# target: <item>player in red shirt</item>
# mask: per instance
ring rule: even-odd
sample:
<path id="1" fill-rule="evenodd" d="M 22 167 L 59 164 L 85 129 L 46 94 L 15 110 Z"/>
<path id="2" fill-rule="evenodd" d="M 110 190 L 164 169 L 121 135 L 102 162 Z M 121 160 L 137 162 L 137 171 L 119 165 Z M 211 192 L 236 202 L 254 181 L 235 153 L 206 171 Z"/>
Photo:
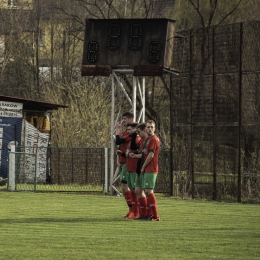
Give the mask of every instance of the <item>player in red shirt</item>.
<path id="1" fill-rule="evenodd" d="M 125 219 L 131 219 L 138 218 L 139 216 L 139 211 L 138 200 L 137 196 L 135 192 L 135 187 L 136 171 L 137 163 L 138 159 L 129 157 L 129 153 L 137 153 L 137 150 L 139 146 L 139 143 L 141 139 L 136 133 L 136 126 L 139 124 L 135 122 L 133 123 L 127 124 L 127 130 L 129 134 L 129 136 L 133 139 L 129 142 L 127 146 L 126 157 L 127 158 L 126 165 L 126 169 L 128 173 L 128 179 L 127 183 L 129 188 L 130 188 L 132 199 L 132 204 L 133 214 L 129 214 L 129 216 Z"/>
<path id="2" fill-rule="evenodd" d="M 140 216 L 136 218 L 135 219 L 135 220 L 140 219 L 146 219 L 148 216 L 147 203 L 147 199 L 145 193 L 143 188 L 142 190 L 141 183 L 143 178 L 143 174 L 140 174 L 142 161 L 142 151 L 145 145 L 145 143 L 148 137 L 146 130 L 146 123 L 139 123 L 137 127 L 137 132 L 141 139 L 138 146 L 138 153 L 129 153 L 129 157 L 133 158 L 137 158 L 138 160 L 136 167 L 136 168 L 135 191 L 137 195 L 140 209 Z"/>
<path id="3" fill-rule="evenodd" d="M 137 155 L 133 154 L 128 154 L 133 158 L 141 158 L 141 165 L 139 181 L 137 179 L 136 185 L 140 187 L 141 185 L 142 195 L 141 197 L 139 191 L 139 199 L 140 207 L 145 204 L 145 199 L 143 193 L 144 190 L 147 200 L 147 202 L 152 212 L 152 216 L 146 217 L 147 213 L 144 209 L 142 215 L 139 219 L 155 221 L 159 221 L 160 219 L 158 213 L 156 198 L 153 191 L 155 185 L 158 172 L 158 159 L 160 144 L 158 137 L 154 134 L 155 130 L 155 121 L 149 120 L 146 125 L 147 138 L 145 139 L 144 131 L 138 126 L 139 134 L 142 139 L 140 146 L 140 152 L 142 153 Z"/>
<path id="4" fill-rule="evenodd" d="M 123 115 L 122 122 L 123 123 L 119 122 L 116 124 L 116 145 L 120 145 L 119 150 L 117 150 L 117 166 L 119 167 L 120 171 L 120 177 L 121 187 L 127 204 L 129 208 L 129 211 L 125 217 L 125 218 L 129 216 L 130 212 L 131 213 L 133 214 L 132 203 L 132 199 L 131 192 L 129 188 L 127 183 L 128 179 L 128 173 L 126 169 L 126 152 L 128 143 L 131 141 L 131 137 L 126 129 L 121 132 L 122 123 L 125 127 L 126 127 L 128 123 L 132 123 L 133 122 L 134 114 L 131 112 L 125 112 Z"/>

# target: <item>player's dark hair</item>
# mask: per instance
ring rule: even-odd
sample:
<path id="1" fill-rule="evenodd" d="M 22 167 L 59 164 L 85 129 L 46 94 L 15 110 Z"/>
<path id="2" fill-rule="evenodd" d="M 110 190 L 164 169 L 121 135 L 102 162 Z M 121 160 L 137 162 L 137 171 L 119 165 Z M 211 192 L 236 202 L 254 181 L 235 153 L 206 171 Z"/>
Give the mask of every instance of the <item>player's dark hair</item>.
<path id="1" fill-rule="evenodd" d="M 124 112 L 122 116 L 122 117 L 133 118 L 134 118 L 134 114 L 132 112 L 128 111 L 129 112 Z"/>
<path id="2" fill-rule="evenodd" d="M 126 125 L 134 128 L 136 128 L 138 124 L 137 122 L 136 122 L 131 122 L 133 123 L 129 123 Z"/>
<path id="3" fill-rule="evenodd" d="M 142 130 L 140 131 L 144 131 L 146 128 L 146 124 L 144 121 L 143 123 L 139 123 L 136 128 Z"/>

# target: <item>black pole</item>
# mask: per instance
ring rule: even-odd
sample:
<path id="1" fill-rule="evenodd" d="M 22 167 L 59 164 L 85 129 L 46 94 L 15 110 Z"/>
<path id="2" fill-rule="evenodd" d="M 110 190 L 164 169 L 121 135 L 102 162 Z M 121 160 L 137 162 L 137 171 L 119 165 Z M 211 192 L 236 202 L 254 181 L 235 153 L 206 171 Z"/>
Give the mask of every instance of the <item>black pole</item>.
<path id="1" fill-rule="evenodd" d="M 72 152 L 71 157 L 71 165 L 72 169 L 70 170 L 72 170 L 72 174 L 71 179 L 73 185 L 74 181 L 74 152 L 72 147 L 71 149 L 71 154 Z"/>
<path id="2" fill-rule="evenodd" d="M 212 117 L 213 137 L 213 190 L 212 194 L 213 200 L 216 200 L 217 198 L 217 180 L 216 161 L 217 158 L 216 153 L 217 153 L 216 148 L 216 124 L 215 120 L 216 116 L 216 101 L 215 94 L 216 96 L 215 89 L 216 84 L 215 65 L 215 27 L 213 26 L 212 52 L 212 70 L 213 78 L 212 76 L 213 81 L 212 90 L 212 113 Z"/>
<path id="3" fill-rule="evenodd" d="M 239 64 L 239 113 L 238 136 L 238 176 L 237 195 L 237 202 L 241 202 L 241 138 L 242 118 L 242 61 L 243 41 L 243 24 L 241 21 L 240 26 L 240 45 Z"/>
<path id="4" fill-rule="evenodd" d="M 169 84 L 170 90 L 169 89 L 170 95 L 170 137 L 171 135 L 170 144 L 170 195 L 173 196 L 174 196 L 174 175 L 173 171 L 174 167 L 174 161 L 173 157 L 174 151 L 174 114 L 173 97 L 174 91 L 173 93 L 173 88 L 172 84 L 173 78 L 172 74 L 170 74 L 170 86 Z"/>
<path id="5" fill-rule="evenodd" d="M 192 199 L 194 199 L 195 195 L 195 191 L 194 187 L 195 183 L 194 168 L 194 163 L 193 144 L 193 104 L 193 97 L 192 78 L 192 30 L 190 30 L 190 62 L 189 66 L 190 66 L 189 70 L 190 74 L 190 96 L 190 123 L 191 121 L 190 128 L 190 171 L 192 184 L 191 185 Z"/>

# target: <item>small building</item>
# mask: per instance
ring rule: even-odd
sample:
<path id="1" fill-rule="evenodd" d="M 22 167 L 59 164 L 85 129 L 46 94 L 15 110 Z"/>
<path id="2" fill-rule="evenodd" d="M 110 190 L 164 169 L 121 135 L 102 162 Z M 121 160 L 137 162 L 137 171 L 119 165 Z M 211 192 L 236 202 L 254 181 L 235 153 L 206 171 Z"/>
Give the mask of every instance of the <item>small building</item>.
<path id="1" fill-rule="evenodd" d="M 156 1 L 154 2 L 153 11 L 153 17 L 156 18 L 166 18 L 167 16 L 167 11 L 169 11 L 169 9 L 174 9 L 176 4 L 176 0 L 159 0 L 161 1 Z"/>
<path id="2" fill-rule="evenodd" d="M 61 108 L 67 108 L 66 105 L 55 104 L 26 99 L 0 95 L 0 177 L 7 178 L 8 174 L 8 153 L 10 150 L 10 145 L 14 144 L 18 147 L 30 147 L 30 153 L 33 146 L 33 153 L 37 153 L 37 179 L 41 181 L 46 181 L 47 165 L 46 167 L 47 159 L 47 149 L 41 150 L 42 152 L 37 151 L 37 147 L 45 147 L 47 148 L 50 142 L 51 124 L 51 111 Z M 20 167 L 27 167 L 27 165 L 23 163 Z M 26 171 L 24 171 L 24 175 L 26 175 Z"/>

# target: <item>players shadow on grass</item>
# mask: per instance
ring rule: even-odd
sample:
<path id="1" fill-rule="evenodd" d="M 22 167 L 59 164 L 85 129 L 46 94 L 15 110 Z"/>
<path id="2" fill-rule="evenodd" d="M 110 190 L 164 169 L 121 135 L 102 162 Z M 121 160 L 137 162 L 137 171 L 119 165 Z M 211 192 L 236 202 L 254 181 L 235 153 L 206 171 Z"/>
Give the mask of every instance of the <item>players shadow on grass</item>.
<path id="1" fill-rule="evenodd" d="M 47 217 L 43 217 L 41 218 L 32 218 L 6 219 L 0 219 L 0 226 L 1 228 L 1 224 L 12 224 L 21 223 L 19 224 L 26 223 L 30 224 L 35 223 L 76 223 L 85 222 L 92 223 L 109 222 L 113 222 L 116 220 L 113 218 L 102 218 L 88 217 L 82 218 L 84 217 L 78 218 L 57 218 Z M 117 221 L 125 221 L 124 219 L 118 218 Z"/>

